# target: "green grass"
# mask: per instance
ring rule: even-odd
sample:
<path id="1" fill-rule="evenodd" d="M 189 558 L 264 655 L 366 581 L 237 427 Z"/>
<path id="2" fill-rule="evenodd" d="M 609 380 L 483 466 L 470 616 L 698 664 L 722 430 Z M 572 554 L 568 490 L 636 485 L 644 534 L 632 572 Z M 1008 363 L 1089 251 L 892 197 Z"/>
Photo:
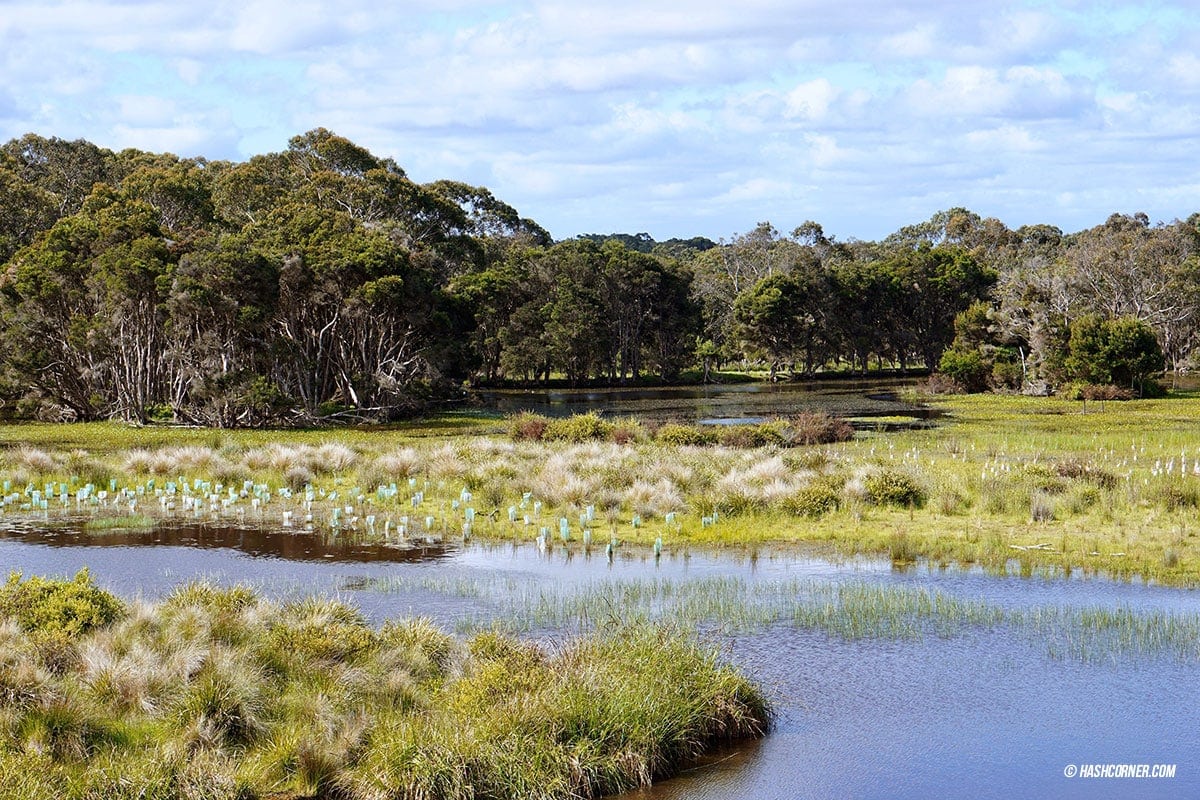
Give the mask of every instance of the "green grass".
<path id="1" fill-rule="evenodd" d="M 434 797 L 589 798 L 642 786 L 673 773 L 716 743 L 765 733 L 770 713 L 761 691 L 722 661 L 717 649 L 673 627 L 629 624 L 543 648 L 498 632 L 481 632 L 460 641 L 422 620 L 392 622 L 375 629 L 355 609 L 336 601 L 310 598 L 277 606 L 244 589 L 188 584 L 157 605 L 137 604 L 99 621 L 87 612 L 66 641 L 61 638 L 62 595 L 93 588 L 85 575 L 64 583 L 36 578 L 12 586 L 30 586 L 24 606 L 52 605 L 54 613 L 0 617 L 0 784 L 14 800 L 117 798 L 345 798 Z"/>

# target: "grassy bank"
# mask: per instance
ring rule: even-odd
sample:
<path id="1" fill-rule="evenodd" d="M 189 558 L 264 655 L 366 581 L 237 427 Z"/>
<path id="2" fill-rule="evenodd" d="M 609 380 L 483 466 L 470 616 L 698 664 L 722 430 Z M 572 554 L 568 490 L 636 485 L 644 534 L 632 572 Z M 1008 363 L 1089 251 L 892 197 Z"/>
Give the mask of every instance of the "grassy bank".
<path id="1" fill-rule="evenodd" d="M 160 603 L 126 605 L 97 589 L 82 574 L 73 581 L 11 580 L 0 592 L 0 786 L 14 800 L 62 798 L 411 798 L 589 798 L 642 785 L 672 773 L 716 742 L 764 733 L 768 715 L 763 695 L 691 636 L 647 625 L 632 625 L 546 648 L 488 631 L 461 642 L 419 619 L 371 627 L 353 607 L 315 598 L 277 606 L 242 588 L 220 589 L 200 584 L 184 586 Z"/>
<path id="2" fill-rule="evenodd" d="M 222 518 L 402 542 L 417 537 L 487 536 L 576 546 L 629 542 L 665 548 L 801 541 L 842 552 L 982 565 L 1000 571 L 1076 571 L 1191 585 L 1200 580 L 1200 427 L 1195 422 L 1200 400 L 1188 395 L 1157 400 L 1084 404 L 1049 398 L 970 396 L 937 400 L 945 416 L 930 430 L 860 432 L 852 441 L 809 446 L 758 445 L 758 436 L 701 437 L 694 443 L 675 425 L 664 440 L 628 422 L 605 429 L 606 440 L 536 441 L 509 438 L 495 420 L 455 417 L 400 429 L 323 432 L 220 432 L 85 426 L 12 426 L 0 429 L 0 476 L 8 482 L 3 513 L 82 511 L 98 516 Z"/>

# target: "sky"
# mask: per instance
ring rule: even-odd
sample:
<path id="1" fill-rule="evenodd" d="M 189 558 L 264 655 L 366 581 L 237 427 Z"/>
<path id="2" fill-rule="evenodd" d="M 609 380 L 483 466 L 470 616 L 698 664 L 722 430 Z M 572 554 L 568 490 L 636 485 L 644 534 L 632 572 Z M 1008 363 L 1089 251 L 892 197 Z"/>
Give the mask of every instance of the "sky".
<path id="1" fill-rule="evenodd" d="M 657 240 L 698 235 L 725 240 L 768 220 L 784 233 L 811 219 L 837 239 L 874 239 L 958 205 L 1011 226 L 1046 222 L 1070 232 L 1099 224 L 1112 213 L 1146 212 L 1156 222 L 1186 217 L 1200 208 L 1200 14 L 1193 1 L 967 0 L 496 0 L 326 0 L 0 0 L 0 141 L 29 133 L 231 161 L 285 149 L 291 137 L 322 126 L 399 163 L 417 182 L 451 179 L 484 186 L 561 239 L 581 233 L 647 232 Z"/>

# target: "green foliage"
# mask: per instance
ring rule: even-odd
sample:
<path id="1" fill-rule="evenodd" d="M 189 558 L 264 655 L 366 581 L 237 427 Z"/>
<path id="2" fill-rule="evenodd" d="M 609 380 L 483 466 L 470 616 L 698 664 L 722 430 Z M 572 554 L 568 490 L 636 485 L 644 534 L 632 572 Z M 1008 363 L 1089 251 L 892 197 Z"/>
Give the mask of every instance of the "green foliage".
<path id="1" fill-rule="evenodd" d="M 604 420 L 594 413 L 573 415 L 569 417 L 550 420 L 545 428 L 542 438 L 552 441 L 561 441 L 578 443 L 582 442 L 607 439 L 614 428 L 613 423 Z"/>
<path id="2" fill-rule="evenodd" d="M 717 441 L 717 433 L 709 428 L 699 426 L 674 423 L 668 423 L 659 427 L 655 434 L 655 441 L 661 444 L 673 446 L 702 446 L 712 444 Z"/>
<path id="3" fill-rule="evenodd" d="M 20 573 L 10 573 L 7 583 L 0 590 L 0 614 L 15 619 L 23 630 L 44 635 L 73 637 L 110 624 L 124 614 L 125 609 L 120 600 L 106 591 L 95 586 L 89 572 L 84 568 L 70 580 L 50 579 L 35 576 L 23 581 Z"/>
<path id="4" fill-rule="evenodd" d="M 956 382 L 970 392 L 978 392 L 987 389 L 993 365 L 987 362 L 979 351 L 960 349 L 956 346 L 948 349 L 943 353 L 938 365 L 938 371 Z"/>
<path id="5" fill-rule="evenodd" d="M 1064 367 L 1070 379 L 1092 384 L 1117 386 L 1142 394 L 1152 382 L 1150 377 L 1164 368 L 1164 356 L 1153 331 L 1148 325 L 1133 317 L 1105 319 L 1092 314 L 1076 320 L 1072 325 Z"/>
<path id="6" fill-rule="evenodd" d="M 80 644 L 90 655 L 52 673 L 43 669 L 30 634 L 6 628 L 0 658 L 0 778 L 4 795 L 29 800 L 197 800 L 244 800 L 267 797 L 392 797 L 434 792 L 436 797 L 592 797 L 636 787 L 672 772 L 716 743 L 765 732 L 770 712 L 761 692 L 690 635 L 620 622 L 603 634 L 561 644 L 552 651 L 495 631 L 474 635 L 465 646 L 424 620 L 399 621 L 371 630 L 355 608 L 327 600 L 304 600 L 277 609 L 244 590 L 192 584 L 109 631 L 82 632 Z M 233 642 L 213 638 L 222 617 L 233 613 L 257 635 Z M 339 640 L 356 639 L 363 628 L 379 645 L 357 650 L 351 665 Z M 158 686 L 119 704 L 105 699 L 122 680 L 129 688 Z M 284 673 L 272 668 L 285 647 L 298 668 Z M 17 691 L 16 672 L 26 675 L 31 698 Z M 296 633 L 270 640 L 281 627 Z"/>
<path id="7" fill-rule="evenodd" d="M 868 500 L 875 505 L 886 505 L 913 508 L 922 507 L 926 500 L 926 493 L 923 487 L 909 475 L 899 471 L 890 469 L 883 469 L 865 476 L 864 487 Z"/>
<path id="8" fill-rule="evenodd" d="M 840 503 L 839 493 L 831 486 L 823 482 L 818 482 L 802 488 L 785 498 L 782 504 L 783 509 L 789 513 L 799 516 L 811 518 L 818 518 L 836 510 Z"/>
<path id="9" fill-rule="evenodd" d="M 341 602 L 329 600 L 307 599 L 287 604 L 269 625 L 263 643 L 262 659 L 274 668 L 289 674 L 301 675 L 318 665 L 361 664 L 376 654 L 379 644 L 375 630 L 367 624 L 365 618 L 355 609 Z"/>

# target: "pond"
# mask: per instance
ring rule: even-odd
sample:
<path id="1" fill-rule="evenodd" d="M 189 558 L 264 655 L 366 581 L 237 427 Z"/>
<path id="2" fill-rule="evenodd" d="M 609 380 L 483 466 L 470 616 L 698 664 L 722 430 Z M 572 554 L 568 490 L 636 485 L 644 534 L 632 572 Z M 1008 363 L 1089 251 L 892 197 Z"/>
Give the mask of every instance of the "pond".
<path id="1" fill-rule="evenodd" d="M 30 574 L 69 575 L 86 565 L 99 583 L 125 596 L 158 597 L 194 577 L 251 585 L 274 597 L 333 593 L 356 604 L 375 620 L 418 614 L 461 629 L 496 619 L 513 619 L 533 636 L 562 637 L 580 607 L 597 620 L 639 606 L 701 631 L 770 691 L 777 711 L 776 727 L 763 741 L 732 747 L 676 778 L 627 796 L 625 800 L 788 798 L 1062 797 L 1165 798 L 1200 796 L 1200 740 L 1194 714 L 1200 699 L 1200 595 L 1192 591 L 1083 578 L 1025 578 L 925 567 L 897 570 L 887 561 L 860 559 L 832 562 L 795 550 L 665 552 L 620 548 L 610 560 L 603 549 L 474 544 L 399 548 L 363 545 L 312 535 L 204 525 L 181 525 L 165 530 L 89 536 L 68 522 L 49 530 L 39 521 L 0 520 L 0 566 Z M 1107 764 L 1176 764 L 1174 778 L 1068 778 L 1068 767 Z"/>
<path id="2" fill-rule="evenodd" d="M 766 383 L 714 384 L 678 387 L 577 389 L 485 390 L 475 393 L 483 407 L 509 414 L 525 411 L 556 417 L 593 412 L 608 416 L 635 416 L 642 420 L 714 423 L 756 422 L 804 411 L 822 411 L 836 416 L 863 419 L 893 417 L 911 420 L 924 420 L 936 415 L 932 410 L 900 399 L 898 392 L 915 384 L 917 379 L 884 377 L 872 380 L 845 379 Z"/>

